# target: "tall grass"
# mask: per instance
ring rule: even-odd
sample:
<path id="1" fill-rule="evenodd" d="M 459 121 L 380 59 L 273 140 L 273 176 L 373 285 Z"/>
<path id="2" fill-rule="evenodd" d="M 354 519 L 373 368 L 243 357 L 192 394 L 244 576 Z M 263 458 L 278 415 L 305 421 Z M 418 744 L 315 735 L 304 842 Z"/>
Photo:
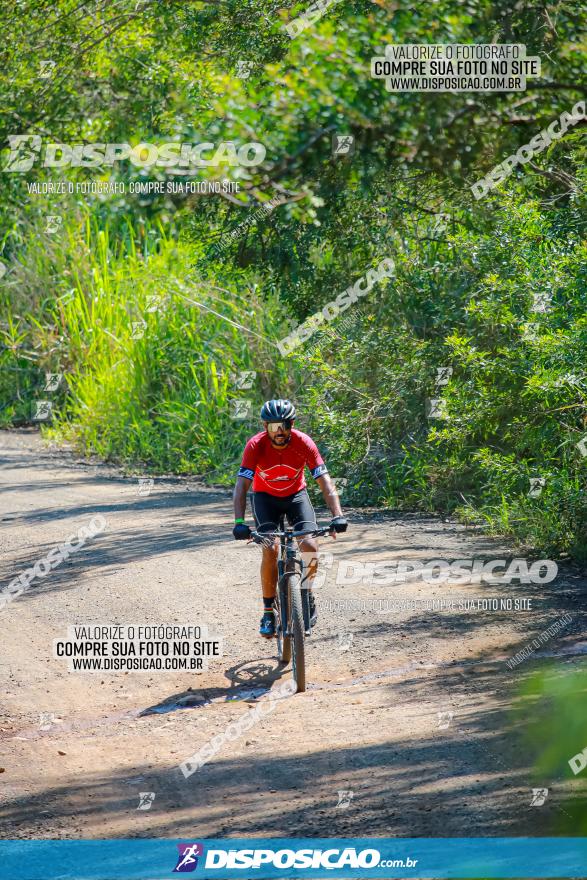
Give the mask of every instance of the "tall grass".
<path id="1" fill-rule="evenodd" d="M 155 472 L 199 473 L 221 482 L 234 479 L 234 466 L 245 440 L 259 425 L 257 414 L 262 400 L 274 392 L 285 394 L 292 384 L 271 340 L 277 338 L 286 316 L 277 299 L 259 297 L 251 279 L 233 274 L 232 282 L 219 287 L 210 276 L 201 277 L 193 271 L 194 247 L 167 239 L 161 226 L 148 227 L 138 241 L 130 226 L 112 236 L 109 226 L 100 226 L 89 214 L 69 220 L 57 245 L 37 229 L 30 230 L 26 253 L 31 259 L 20 260 L 11 271 L 11 289 L 18 288 L 18 296 L 12 299 L 2 337 L 13 345 L 3 353 L 14 367 L 22 363 L 24 343 L 34 350 L 30 367 L 39 388 L 42 371 L 63 372 L 66 392 L 57 397 L 54 421 L 46 430 L 51 437 L 72 442 L 76 447 L 131 466 Z M 256 372 L 253 389 L 240 392 L 234 378 L 243 371 Z M 233 400 L 250 401 L 251 417 L 245 420 L 235 417 Z M 12 417 L 21 403 L 20 421 L 26 420 L 31 399 L 12 405 Z"/>

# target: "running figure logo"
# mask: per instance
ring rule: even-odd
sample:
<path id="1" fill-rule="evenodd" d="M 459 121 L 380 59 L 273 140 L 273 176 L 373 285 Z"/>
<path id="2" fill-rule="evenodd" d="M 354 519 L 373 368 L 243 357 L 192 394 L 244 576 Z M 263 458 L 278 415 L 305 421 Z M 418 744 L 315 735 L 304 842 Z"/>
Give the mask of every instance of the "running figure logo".
<path id="1" fill-rule="evenodd" d="M 530 806 L 539 806 L 543 805 L 546 801 L 548 796 L 549 790 L 548 788 L 540 788 L 534 789 L 533 787 L 532 792 L 532 796 Z"/>
<path id="2" fill-rule="evenodd" d="M 193 872 L 197 866 L 198 862 L 198 857 L 203 855 L 203 845 L 200 843 L 189 843 L 185 844 L 178 844 L 179 855 L 178 860 L 173 872 Z"/>
<path id="3" fill-rule="evenodd" d="M 335 135 L 332 136 L 332 153 L 334 156 L 349 155 L 353 155 L 355 150 L 355 140 L 353 135 Z"/>
<path id="4" fill-rule="evenodd" d="M 150 809 L 153 803 L 157 793 L 151 792 L 139 792 L 139 803 L 136 809 L 145 811 Z"/>

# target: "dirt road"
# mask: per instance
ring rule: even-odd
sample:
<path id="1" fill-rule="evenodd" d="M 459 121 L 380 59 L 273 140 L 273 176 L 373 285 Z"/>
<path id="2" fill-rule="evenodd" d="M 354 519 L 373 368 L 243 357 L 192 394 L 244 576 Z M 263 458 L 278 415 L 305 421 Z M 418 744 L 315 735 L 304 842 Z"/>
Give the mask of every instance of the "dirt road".
<path id="1" fill-rule="evenodd" d="M 520 554 L 460 525 L 430 517 L 348 511 L 352 526 L 343 538 L 324 545 L 335 557 L 325 585 L 319 589 L 320 619 L 308 646 L 308 693 L 284 699 L 244 735 L 226 743 L 210 761 L 187 779 L 177 767 L 290 675 L 277 666 L 274 644 L 259 638 L 258 548 L 233 541 L 229 493 L 186 479 L 156 479 L 150 495 L 138 495 L 138 481 L 111 468 L 78 460 L 73 454 L 45 447 L 34 431 L 0 432 L 0 530 L 2 551 L 0 585 L 5 585 L 99 513 L 107 527 L 1 611 L 0 825 L 4 837 L 418 836 L 499 836 L 549 833 L 564 802 L 561 782 L 533 779 L 508 711 L 513 693 L 532 669 L 554 653 L 565 665 L 580 661 L 585 580 L 571 570 L 549 585 L 431 584 L 421 580 L 384 587 L 375 583 L 336 584 L 337 563 L 470 558 L 497 559 Z M 53 640 L 65 636 L 67 626 L 87 624 L 205 624 L 219 628 L 225 651 L 203 672 L 75 673 L 53 655 Z M 338 606 L 333 600 L 445 599 L 449 597 L 531 599 L 530 611 L 384 611 Z M 574 621 L 530 660 L 508 669 L 507 660 L 568 611 Z M 543 807 L 530 806 L 532 786 L 551 789 Z M 137 809 L 140 791 L 153 793 L 148 809 Z"/>

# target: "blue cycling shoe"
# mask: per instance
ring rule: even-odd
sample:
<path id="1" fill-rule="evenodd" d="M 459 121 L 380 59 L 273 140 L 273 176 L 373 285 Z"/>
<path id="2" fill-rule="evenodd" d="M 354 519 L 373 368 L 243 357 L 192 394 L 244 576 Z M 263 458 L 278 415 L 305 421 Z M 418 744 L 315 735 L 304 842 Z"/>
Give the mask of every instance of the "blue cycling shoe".
<path id="1" fill-rule="evenodd" d="M 274 611 L 270 610 L 265 612 L 262 617 L 259 631 L 260 635 L 266 638 L 271 638 L 275 637 L 276 628 Z"/>

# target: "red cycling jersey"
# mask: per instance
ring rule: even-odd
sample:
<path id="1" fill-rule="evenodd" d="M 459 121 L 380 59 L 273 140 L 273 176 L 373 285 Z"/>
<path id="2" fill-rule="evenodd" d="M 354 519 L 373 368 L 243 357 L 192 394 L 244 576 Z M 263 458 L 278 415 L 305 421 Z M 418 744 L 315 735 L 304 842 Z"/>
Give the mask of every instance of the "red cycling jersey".
<path id="1" fill-rule="evenodd" d="M 263 431 L 250 438 L 246 445 L 238 475 L 253 480 L 253 492 L 265 492 L 277 496 L 291 495 L 306 487 L 304 468 L 308 466 L 314 479 L 328 472 L 315 443 L 308 435 L 292 428 L 290 442 L 281 449 L 273 447 L 267 433 Z"/>

